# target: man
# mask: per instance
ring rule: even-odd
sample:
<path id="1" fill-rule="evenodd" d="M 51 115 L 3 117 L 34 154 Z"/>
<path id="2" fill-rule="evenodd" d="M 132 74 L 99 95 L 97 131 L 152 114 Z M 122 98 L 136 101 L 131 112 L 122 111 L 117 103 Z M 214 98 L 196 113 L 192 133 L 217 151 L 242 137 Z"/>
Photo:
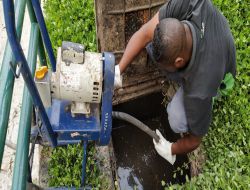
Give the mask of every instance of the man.
<path id="1" fill-rule="evenodd" d="M 167 77 L 176 80 L 180 83 L 180 87 L 167 107 L 168 117 L 170 125 L 173 131 L 177 133 L 185 133 L 184 137 L 173 143 L 168 142 L 157 129 L 156 133 L 161 137 L 159 143 L 154 142 L 157 152 L 172 164 L 174 164 L 176 158 L 175 154 L 182 154 L 190 152 L 197 148 L 201 142 L 203 136 L 207 133 L 211 120 L 213 97 L 217 96 L 220 88 L 227 88 L 226 84 L 221 83 L 225 77 L 230 77 L 235 76 L 236 68 L 234 41 L 227 22 L 224 16 L 222 16 L 209 0 L 171 0 L 160 8 L 159 12 L 147 23 L 140 28 L 130 39 L 120 63 L 115 68 L 115 86 L 121 86 L 121 74 L 146 45 L 149 54 L 163 72 L 166 72 Z"/>

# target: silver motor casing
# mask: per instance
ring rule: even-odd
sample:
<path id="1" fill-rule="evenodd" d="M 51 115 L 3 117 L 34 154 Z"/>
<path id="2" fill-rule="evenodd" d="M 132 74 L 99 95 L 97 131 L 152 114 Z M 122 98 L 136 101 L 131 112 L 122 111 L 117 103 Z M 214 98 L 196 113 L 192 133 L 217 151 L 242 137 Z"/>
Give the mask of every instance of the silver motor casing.
<path id="1" fill-rule="evenodd" d="M 101 99 L 102 92 L 103 70 L 102 55 L 101 53 L 85 52 L 84 59 L 84 63 L 68 63 L 63 61 L 61 48 L 59 47 L 57 57 L 57 69 L 55 73 L 52 73 L 51 80 L 51 90 L 52 98 L 77 102 L 82 103 L 100 103 Z"/>
<path id="2" fill-rule="evenodd" d="M 67 100 L 71 102 L 71 112 L 73 116 L 76 114 L 85 114 L 87 115 L 91 113 L 90 106 L 91 103 L 100 103 L 102 95 L 103 75 L 103 61 L 101 53 L 85 52 L 83 45 L 75 43 L 69 42 L 63 42 L 62 47 L 58 48 L 57 57 L 57 68 L 55 73 L 53 73 L 49 70 L 45 77 L 41 79 L 35 78 L 35 82 L 44 105 L 47 108 L 51 107 L 52 103 L 52 98 L 63 100 Z"/>

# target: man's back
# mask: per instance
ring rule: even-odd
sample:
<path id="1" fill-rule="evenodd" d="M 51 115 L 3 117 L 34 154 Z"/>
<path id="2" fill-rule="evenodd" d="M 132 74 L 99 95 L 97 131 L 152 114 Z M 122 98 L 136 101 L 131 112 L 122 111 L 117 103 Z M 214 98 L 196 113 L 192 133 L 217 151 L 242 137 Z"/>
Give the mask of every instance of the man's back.
<path id="1" fill-rule="evenodd" d="M 184 77 L 184 88 L 186 93 L 195 96 L 202 98 L 216 96 L 218 88 L 226 73 L 230 72 L 235 76 L 235 50 L 233 38 L 226 19 L 212 4 L 209 0 L 172 0 L 160 9 L 159 16 L 159 20 L 170 17 L 176 18 L 188 24 L 192 32 L 193 38 L 193 53 L 189 65 L 181 75 Z"/>

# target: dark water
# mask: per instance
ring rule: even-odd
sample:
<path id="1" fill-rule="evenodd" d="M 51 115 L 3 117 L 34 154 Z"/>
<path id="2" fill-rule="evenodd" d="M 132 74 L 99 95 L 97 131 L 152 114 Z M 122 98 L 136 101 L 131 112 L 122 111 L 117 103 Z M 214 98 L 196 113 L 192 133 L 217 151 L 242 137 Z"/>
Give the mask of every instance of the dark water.
<path id="1" fill-rule="evenodd" d="M 154 148 L 152 140 L 149 136 L 132 125 L 122 121 L 114 120 L 112 135 L 117 167 L 117 174 L 119 178 L 119 183 L 121 190 L 133 190 L 134 188 L 148 190 L 156 189 L 154 190 L 163 189 L 161 182 L 163 180 L 167 183 L 181 183 L 185 182 L 185 174 L 189 175 L 189 169 L 184 169 L 182 176 L 180 172 L 176 172 L 178 166 L 182 166 L 184 162 L 187 162 L 187 156 L 178 156 L 174 166 L 170 164 L 164 159 L 158 155 Z M 172 132 L 169 126 L 166 112 L 161 103 L 162 98 L 160 94 L 154 94 L 135 101 L 116 107 L 115 110 L 124 111 L 138 118 L 154 130 L 158 128 L 167 139 L 168 140 L 173 142 L 180 138 L 179 135 Z M 175 171 L 177 177 L 173 177 Z"/>

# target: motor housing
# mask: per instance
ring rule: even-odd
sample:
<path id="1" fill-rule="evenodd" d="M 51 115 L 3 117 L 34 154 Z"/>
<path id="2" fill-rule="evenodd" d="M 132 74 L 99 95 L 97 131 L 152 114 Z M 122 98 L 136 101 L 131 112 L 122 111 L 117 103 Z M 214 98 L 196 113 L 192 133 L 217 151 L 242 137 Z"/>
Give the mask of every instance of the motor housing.
<path id="1" fill-rule="evenodd" d="M 36 80 L 36 83 L 40 83 L 40 88 L 38 87 L 43 100 L 46 107 L 51 107 L 51 99 L 53 98 L 61 100 L 67 100 L 72 102 L 71 107 L 71 114 L 90 114 L 90 103 L 101 103 L 103 80 L 103 65 L 102 54 L 98 53 L 85 51 L 83 45 L 70 42 L 63 42 L 62 47 L 59 47 L 57 53 L 57 63 L 56 72 L 53 73 L 49 72 L 45 78 L 41 80 Z"/>
<path id="2" fill-rule="evenodd" d="M 51 80 L 51 90 L 52 98 L 57 98 L 57 99 L 73 101 L 77 102 L 92 103 L 100 103 L 101 99 L 102 91 L 103 72 L 102 57 L 102 53 L 85 52 L 85 58 L 83 63 L 68 63 L 63 61 L 63 51 L 60 47 L 58 50 L 57 63 L 57 69 L 55 73 L 52 73 Z"/>

